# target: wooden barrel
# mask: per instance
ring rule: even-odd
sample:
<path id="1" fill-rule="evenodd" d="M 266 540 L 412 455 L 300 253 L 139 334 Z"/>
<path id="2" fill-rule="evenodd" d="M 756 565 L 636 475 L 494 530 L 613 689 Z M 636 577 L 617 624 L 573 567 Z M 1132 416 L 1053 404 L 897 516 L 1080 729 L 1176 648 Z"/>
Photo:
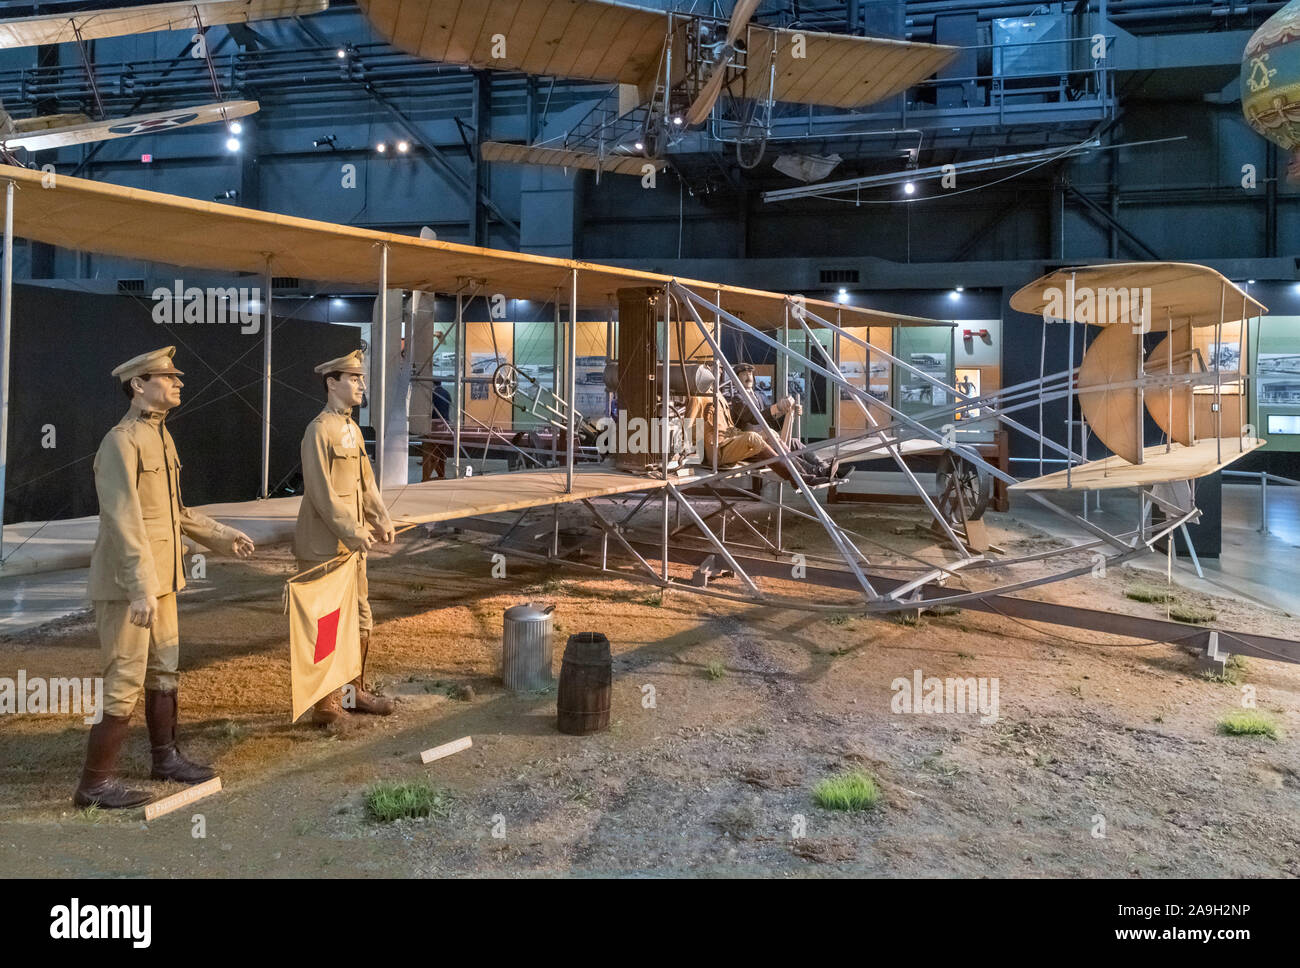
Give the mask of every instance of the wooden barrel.
<path id="1" fill-rule="evenodd" d="M 557 726 L 561 732 L 573 735 L 591 734 L 608 728 L 610 720 L 610 704 L 612 680 L 612 661 L 609 641 L 602 633 L 584 632 L 569 636 L 563 658 L 557 694 Z"/>

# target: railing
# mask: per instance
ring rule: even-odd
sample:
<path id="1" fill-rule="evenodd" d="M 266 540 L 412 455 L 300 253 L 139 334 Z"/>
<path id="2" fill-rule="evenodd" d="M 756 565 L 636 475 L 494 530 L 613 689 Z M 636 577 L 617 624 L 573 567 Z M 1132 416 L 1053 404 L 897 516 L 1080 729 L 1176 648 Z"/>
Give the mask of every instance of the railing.
<path id="1" fill-rule="evenodd" d="M 635 144 L 641 140 L 647 112 L 646 105 L 639 105 L 624 115 L 619 115 L 619 89 L 615 86 L 590 109 L 581 119 L 562 134 L 540 143 L 548 147 L 557 147 L 587 150 L 606 156 L 617 154 L 624 156 L 638 154 Z"/>
<path id="2" fill-rule="evenodd" d="M 1300 486 L 1300 481 L 1265 472 L 1230 470 L 1222 470 L 1224 477 L 1231 476 L 1256 479 L 1260 480 L 1260 526 L 1258 530 L 1264 534 L 1268 533 L 1267 519 L 1268 509 L 1268 483 L 1273 483 L 1288 486 Z"/>

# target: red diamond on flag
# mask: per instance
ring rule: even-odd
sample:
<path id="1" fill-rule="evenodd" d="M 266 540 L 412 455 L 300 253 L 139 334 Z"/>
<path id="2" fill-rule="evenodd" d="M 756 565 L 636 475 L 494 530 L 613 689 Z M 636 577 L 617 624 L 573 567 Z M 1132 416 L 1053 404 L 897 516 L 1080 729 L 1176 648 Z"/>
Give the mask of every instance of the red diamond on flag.
<path id="1" fill-rule="evenodd" d="M 334 652 L 336 645 L 337 632 L 340 616 L 340 609 L 336 608 L 334 611 L 318 619 L 313 663 L 319 663 Z"/>

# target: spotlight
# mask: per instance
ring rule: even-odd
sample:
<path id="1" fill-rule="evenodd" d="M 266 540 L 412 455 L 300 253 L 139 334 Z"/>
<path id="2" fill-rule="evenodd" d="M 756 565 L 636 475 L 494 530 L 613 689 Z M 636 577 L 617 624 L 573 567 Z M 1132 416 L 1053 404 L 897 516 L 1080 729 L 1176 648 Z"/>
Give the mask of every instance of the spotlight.
<path id="1" fill-rule="evenodd" d="M 843 288 L 839 288 L 836 298 L 836 301 L 840 303 L 847 303 L 849 300 L 847 289 Z"/>
<path id="2" fill-rule="evenodd" d="M 226 147 L 229 152 L 239 152 L 241 145 L 239 139 L 234 137 L 229 137 L 226 142 Z"/>
<path id="3" fill-rule="evenodd" d="M 636 151 L 644 151 L 644 143 L 640 141 L 636 141 L 634 146 Z"/>
<path id="4" fill-rule="evenodd" d="M 238 121 L 232 121 L 229 125 L 228 130 L 233 135 L 237 135 L 241 134 L 243 130 L 242 123 Z"/>
<path id="5" fill-rule="evenodd" d="M 915 190 L 915 186 L 914 183 L 909 181 L 904 186 L 904 190 L 905 194 L 910 195 L 914 194 Z"/>
<path id="6" fill-rule="evenodd" d="M 1251 285 L 1255 284 L 1256 280 L 1252 279 L 1247 280 L 1247 285 Z"/>
<path id="7" fill-rule="evenodd" d="M 332 305 L 336 307 L 341 307 L 345 305 L 345 301 L 339 297 L 333 297 L 331 301 Z"/>
<path id="8" fill-rule="evenodd" d="M 674 125 L 680 126 L 684 123 L 684 119 L 679 115 L 672 119 Z"/>
<path id="9" fill-rule="evenodd" d="M 343 59 L 347 57 L 347 51 L 343 48 L 338 48 L 336 54 L 339 59 Z"/>
<path id="10" fill-rule="evenodd" d="M 955 291 L 958 293 L 964 292 L 964 287 L 960 285 L 959 285 L 955 287 Z"/>
<path id="11" fill-rule="evenodd" d="M 379 142 L 376 146 L 376 151 L 381 154 L 386 153 L 387 149 L 387 145 L 383 142 Z"/>
<path id="12" fill-rule="evenodd" d="M 409 142 L 403 140 L 399 140 L 396 145 L 397 151 L 400 153 L 405 153 L 409 151 Z"/>
<path id="13" fill-rule="evenodd" d="M 958 290 L 949 291 L 948 298 L 953 301 L 956 301 L 960 299 L 960 291 Z"/>

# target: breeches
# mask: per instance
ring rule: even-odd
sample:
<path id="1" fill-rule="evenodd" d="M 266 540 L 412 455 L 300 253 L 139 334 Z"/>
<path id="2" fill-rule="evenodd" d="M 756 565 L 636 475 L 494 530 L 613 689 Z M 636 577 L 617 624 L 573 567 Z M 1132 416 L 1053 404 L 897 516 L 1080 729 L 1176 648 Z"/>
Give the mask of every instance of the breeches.
<path id="1" fill-rule="evenodd" d="M 158 596 L 158 608 L 151 628 L 141 628 L 131 623 L 128 617 L 129 602 L 116 600 L 96 601 L 94 607 L 104 668 L 104 714 L 114 716 L 130 716 L 144 689 L 170 691 L 178 687 L 179 640 L 176 593 Z"/>
<path id="2" fill-rule="evenodd" d="M 718 452 L 718 464 L 732 464 L 742 462 L 763 452 L 767 445 L 762 435 L 753 431 L 741 431 L 720 441 Z"/>

